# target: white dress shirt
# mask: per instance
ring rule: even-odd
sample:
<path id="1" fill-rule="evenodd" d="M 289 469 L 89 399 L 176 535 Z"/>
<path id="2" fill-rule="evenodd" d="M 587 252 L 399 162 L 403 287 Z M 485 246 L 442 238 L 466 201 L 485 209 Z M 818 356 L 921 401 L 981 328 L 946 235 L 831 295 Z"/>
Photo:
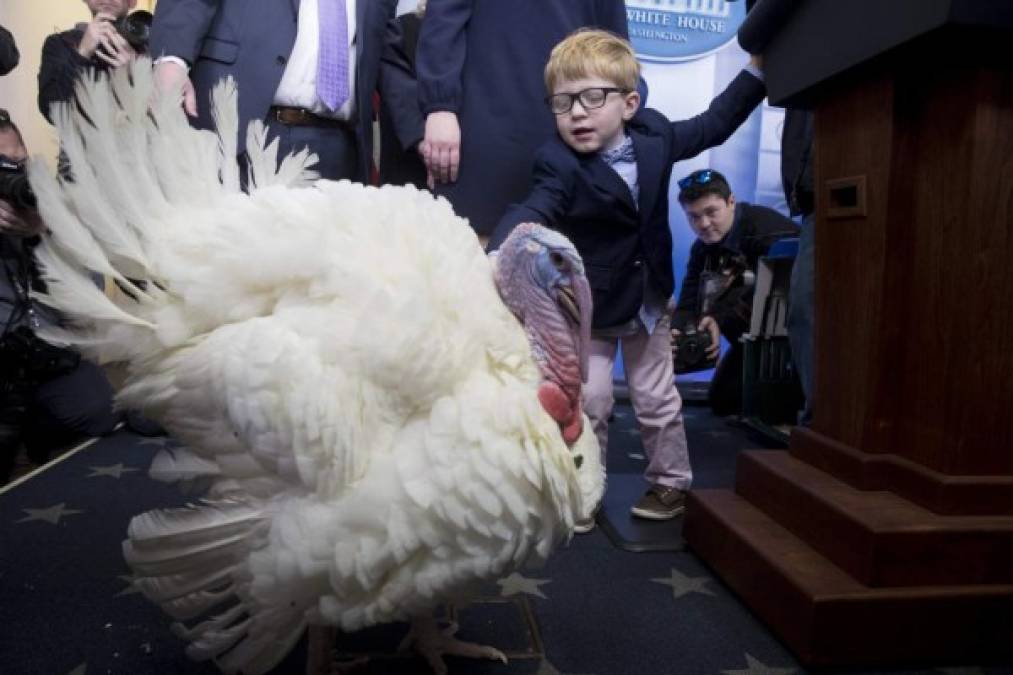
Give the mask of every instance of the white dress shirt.
<path id="1" fill-rule="evenodd" d="M 351 119 L 355 112 L 354 105 L 356 62 L 356 0 L 345 0 L 346 5 L 348 48 L 349 99 L 336 111 L 329 110 L 319 99 L 316 92 L 317 61 L 319 37 L 318 0 L 301 0 L 298 14 L 297 37 L 274 98 L 274 105 L 304 108 L 321 116 L 346 120 Z"/>

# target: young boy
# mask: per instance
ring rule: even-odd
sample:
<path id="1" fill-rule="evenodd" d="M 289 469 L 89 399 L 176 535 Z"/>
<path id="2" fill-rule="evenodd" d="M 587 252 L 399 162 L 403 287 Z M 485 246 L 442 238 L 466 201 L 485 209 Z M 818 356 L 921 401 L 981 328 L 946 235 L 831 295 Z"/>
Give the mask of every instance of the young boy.
<path id="1" fill-rule="evenodd" d="M 673 295 L 672 241 L 668 223 L 668 187 L 673 163 L 724 142 L 765 96 L 764 84 L 754 73 L 741 72 L 705 112 L 691 119 L 672 123 L 654 109 L 639 110 L 639 65 L 628 42 L 601 30 L 580 30 L 554 47 L 545 70 L 549 107 L 556 117 L 558 136 L 542 146 L 536 158 L 532 189 L 525 201 L 508 209 L 492 238 L 493 248 L 520 222 L 533 221 L 555 228 L 570 238 L 582 256 L 593 293 L 594 308 L 588 382 L 584 390 L 584 405 L 605 456 L 608 419 L 613 405 L 612 372 L 617 347 L 621 341 L 627 381 L 649 463 L 646 472 L 648 491 L 632 508 L 633 516 L 662 521 L 681 515 L 692 478 L 681 411 L 681 400 L 674 386 L 667 301 Z"/>

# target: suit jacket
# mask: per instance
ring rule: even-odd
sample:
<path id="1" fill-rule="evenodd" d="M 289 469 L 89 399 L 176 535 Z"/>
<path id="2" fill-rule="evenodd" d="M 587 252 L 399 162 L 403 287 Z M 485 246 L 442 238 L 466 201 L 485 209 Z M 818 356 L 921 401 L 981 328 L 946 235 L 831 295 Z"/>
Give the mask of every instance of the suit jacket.
<path id="1" fill-rule="evenodd" d="M 490 234 L 510 203 L 521 200 L 526 193 L 537 148 L 554 134 L 554 120 L 545 102 L 543 71 L 551 49 L 574 30 L 586 26 L 602 28 L 627 37 L 626 4 L 621 0 L 428 0 L 419 38 L 417 62 L 420 101 L 424 112 L 451 111 L 457 113 L 461 129 L 460 176 L 457 183 L 439 186 L 438 193 L 447 196 L 458 214 L 469 219 L 472 227 L 482 235 Z"/>
<path id="2" fill-rule="evenodd" d="M 150 52 L 154 58 L 165 55 L 179 56 L 191 64 L 191 78 L 196 88 L 198 103 L 197 127 L 211 129 L 210 92 L 218 81 L 231 74 L 239 88 L 240 152 L 245 149 L 245 131 L 249 121 L 266 118 L 296 39 L 299 0 L 159 0 L 151 32 Z M 404 70 L 409 67 L 392 54 L 385 54 L 385 46 L 397 39 L 398 27 L 393 18 L 398 0 L 357 0 L 356 80 L 354 125 L 359 149 L 360 180 L 367 181 L 372 153 L 372 94 L 378 87 L 387 100 L 404 100 L 396 93 L 384 94 L 384 69 Z M 423 121 L 417 105 L 399 107 L 392 115 L 399 135 L 407 144 L 422 137 Z"/>
<path id="3" fill-rule="evenodd" d="M 763 82 L 743 71 L 713 100 L 707 111 L 690 119 L 672 122 L 653 109 L 641 109 L 627 125 L 626 131 L 632 139 L 637 161 L 639 196 L 635 204 L 627 183 L 595 153 L 580 154 L 569 147 L 557 136 L 542 146 L 536 157 L 532 189 L 524 202 L 511 206 L 496 228 L 490 246 L 498 246 L 514 226 L 524 221 L 538 222 L 560 231 L 572 241 L 582 257 L 594 297 L 593 329 L 617 326 L 635 317 L 643 302 L 645 278 L 663 298 L 673 294 L 672 240 L 668 216 L 668 190 L 673 163 L 724 142 L 766 96 Z"/>

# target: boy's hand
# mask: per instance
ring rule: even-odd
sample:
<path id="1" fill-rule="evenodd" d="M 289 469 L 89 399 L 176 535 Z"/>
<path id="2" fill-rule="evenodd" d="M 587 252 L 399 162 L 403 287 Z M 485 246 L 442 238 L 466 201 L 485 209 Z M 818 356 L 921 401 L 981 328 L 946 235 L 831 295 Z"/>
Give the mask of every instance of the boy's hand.
<path id="1" fill-rule="evenodd" d="M 698 330 L 702 331 L 706 331 L 710 334 L 711 342 L 706 352 L 707 359 L 714 359 L 718 357 L 720 350 L 720 330 L 718 325 L 712 316 L 705 316 L 698 325 Z"/>
<path id="2" fill-rule="evenodd" d="M 460 128 L 456 114 L 448 111 L 436 111 L 428 115 L 426 119 L 424 139 L 420 145 L 422 156 L 431 180 L 436 183 L 456 182 L 458 174 L 461 135 Z"/>

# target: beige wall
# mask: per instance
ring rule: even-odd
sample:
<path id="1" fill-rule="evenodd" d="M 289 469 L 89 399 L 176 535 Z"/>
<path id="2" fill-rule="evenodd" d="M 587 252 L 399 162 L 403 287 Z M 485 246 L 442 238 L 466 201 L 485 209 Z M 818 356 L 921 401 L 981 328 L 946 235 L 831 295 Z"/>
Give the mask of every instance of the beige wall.
<path id="1" fill-rule="evenodd" d="M 76 23 L 89 20 L 90 14 L 83 0 L 0 0 L 0 23 L 14 34 L 21 57 L 19 66 L 8 75 L 0 78 L 0 107 L 6 108 L 21 129 L 30 153 L 43 155 L 55 165 L 57 144 L 54 131 L 39 111 L 37 105 L 37 78 L 42 45 L 48 35 L 71 27 Z M 154 0 L 138 0 L 138 8 L 149 9 L 154 4 Z"/>

